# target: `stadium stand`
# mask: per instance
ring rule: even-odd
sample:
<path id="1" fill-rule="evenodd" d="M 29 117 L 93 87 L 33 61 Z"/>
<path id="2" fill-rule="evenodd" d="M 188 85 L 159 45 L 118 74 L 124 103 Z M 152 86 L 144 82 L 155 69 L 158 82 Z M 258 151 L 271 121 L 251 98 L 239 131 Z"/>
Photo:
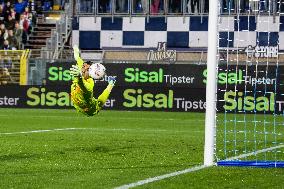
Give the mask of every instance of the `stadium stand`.
<path id="1" fill-rule="evenodd" d="M 70 17 L 64 9 L 64 1 L 46 0 L 0 0 L 0 52 L 1 60 L 0 64 L 1 72 L 2 84 L 26 84 L 26 75 L 28 71 L 25 66 L 27 58 L 41 58 L 46 59 L 55 58 L 59 55 L 58 50 L 64 46 L 71 32 L 67 33 L 71 28 L 69 23 Z M 30 60 L 30 64 L 33 65 L 34 61 Z M 32 51 L 27 51 L 23 49 L 32 49 Z M 10 80 L 2 78 L 8 78 L 9 75 Z M 24 69 L 19 69 L 23 67 Z"/>
<path id="2" fill-rule="evenodd" d="M 126 40 L 119 46 L 109 47 L 108 40 L 103 40 L 103 36 L 111 36 L 117 33 L 123 33 L 122 25 L 128 20 L 124 18 L 129 16 L 134 22 L 144 17 L 146 21 L 144 27 L 138 32 L 143 39 L 144 34 L 154 32 L 158 27 L 164 30 L 158 30 L 174 38 L 180 34 L 179 41 L 167 41 L 170 48 L 179 48 L 189 47 L 193 50 L 196 49 L 191 57 L 197 56 L 198 62 L 204 59 L 206 54 L 203 54 L 206 44 L 203 38 L 198 41 L 198 45 L 192 42 L 193 34 L 190 42 L 187 35 L 182 35 L 187 32 L 196 33 L 207 32 L 207 28 L 200 27 L 197 23 L 201 23 L 196 16 L 201 16 L 206 25 L 209 0 L 77 0 L 71 1 L 65 0 L 12 0 L 10 1 L 0 1 L 0 49 L 4 50 L 27 49 L 31 49 L 29 56 L 30 71 L 36 72 L 38 66 L 42 68 L 42 64 L 35 59 L 40 58 L 49 61 L 60 57 L 61 59 L 70 58 L 70 42 L 79 44 L 83 52 L 89 50 L 108 50 L 110 51 L 99 56 L 111 61 L 117 58 L 116 53 L 119 48 L 128 48 L 133 45 Z M 274 1 L 263 1 L 256 3 L 249 0 L 244 0 L 239 4 L 235 4 L 233 0 L 223 0 L 221 3 L 221 12 L 226 15 L 234 15 L 239 8 L 243 14 L 254 13 L 258 9 L 264 14 L 268 14 L 268 9 L 272 13 L 283 11 L 283 7 L 282 3 L 278 4 Z M 171 17 L 185 17 L 193 16 L 190 22 L 191 29 L 180 32 L 172 32 L 163 29 L 165 27 L 165 20 Z M 140 40 L 140 35 L 134 35 L 138 42 L 143 42 L 142 48 L 156 48 L 156 41 L 161 41 L 159 37 L 149 45 L 145 39 Z M 79 20 L 84 20 L 90 22 L 92 26 L 98 26 L 99 30 L 95 27 L 79 28 Z M 147 52 L 142 52 L 143 56 L 138 53 L 136 58 L 142 61 L 145 59 Z M 91 35 L 97 43 L 90 43 L 87 36 Z M 91 21 L 97 16 L 101 18 L 102 23 Z M 112 38 L 112 45 L 115 44 L 117 39 L 123 38 L 123 34 L 122 36 Z M 199 31 L 193 31 L 191 27 L 198 27 Z M 115 27 L 110 30 L 103 27 Z M 125 54 L 125 56 L 117 56 L 119 57 L 132 57 Z M 120 24 L 120 28 L 114 28 Z M 71 36 L 72 32 L 77 35 Z M 188 58 L 187 52 L 184 56 Z M 100 34 L 100 38 L 95 36 Z M 182 59 L 179 55 L 178 60 Z M 166 25 L 170 26 L 170 22 Z M 65 3 L 68 4 L 67 8 Z"/>

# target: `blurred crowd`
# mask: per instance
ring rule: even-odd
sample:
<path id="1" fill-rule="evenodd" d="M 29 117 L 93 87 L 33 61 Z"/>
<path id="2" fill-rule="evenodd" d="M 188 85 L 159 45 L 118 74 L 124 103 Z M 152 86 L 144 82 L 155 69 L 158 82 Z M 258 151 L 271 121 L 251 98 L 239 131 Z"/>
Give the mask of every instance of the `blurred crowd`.
<path id="1" fill-rule="evenodd" d="M 209 7 L 209 0 L 77 0 L 80 14 L 81 13 L 127 13 L 131 12 L 135 14 L 136 13 L 152 14 L 179 13 L 197 14 L 208 13 Z M 220 0 L 220 12 L 224 14 L 247 13 L 252 12 L 269 13 L 284 12 L 284 8 L 282 4 L 284 0 Z"/>
<path id="2" fill-rule="evenodd" d="M 57 9 L 59 10 L 64 8 L 63 4 L 65 0 L 0 0 L 0 50 L 18 50 L 24 48 L 24 44 L 28 42 L 28 35 L 31 35 L 32 30 L 36 23 L 36 19 L 37 15 L 44 11 L 48 11 L 54 9 L 57 4 Z M 13 79 L 11 75 L 13 67 L 12 59 L 6 51 L 3 51 L 0 56 L 0 85 L 10 84 L 14 83 Z"/>
<path id="3" fill-rule="evenodd" d="M 28 34 L 29 34 L 33 25 L 35 17 L 35 13 L 30 11 L 31 9 L 31 5 L 30 1 L 26 0 L 17 0 L 13 1 L 7 0 L 0 0 L 0 49 L 3 50 L 9 50 L 20 49 L 22 48 L 22 44 L 26 42 Z"/>
<path id="4" fill-rule="evenodd" d="M 57 6 L 58 10 L 63 8 L 64 0 L 0 0 L 0 50 L 7 50 L 22 49 L 24 44 L 27 42 L 28 35 L 31 33 L 32 29 L 36 22 L 36 18 L 37 14 L 43 11 L 47 11 L 52 9 L 52 8 Z"/>

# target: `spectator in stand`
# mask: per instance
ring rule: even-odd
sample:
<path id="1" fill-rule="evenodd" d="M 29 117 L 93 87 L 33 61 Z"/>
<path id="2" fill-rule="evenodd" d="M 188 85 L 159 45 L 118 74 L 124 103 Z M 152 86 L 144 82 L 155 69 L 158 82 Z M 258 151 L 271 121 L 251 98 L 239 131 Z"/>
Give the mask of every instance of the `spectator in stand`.
<path id="1" fill-rule="evenodd" d="M 15 21 L 16 23 L 15 18 L 14 20 L 10 14 L 8 17 L 8 20 L 5 24 L 6 29 L 11 30 L 13 30 L 15 26 Z"/>
<path id="2" fill-rule="evenodd" d="M 0 49 L 3 49 L 4 43 L 4 36 L 2 34 L 2 30 L 0 30 Z"/>
<path id="3" fill-rule="evenodd" d="M 117 10 L 119 12 L 125 12 L 125 5 L 126 1 L 124 0 L 117 0 L 117 7 L 118 5 Z"/>
<path id="4" fill-rule="evenodd" d="M 143 12 L 145 14 L 149 13 L 149 3 L 148 5 L 149 1 L 147 0 L 141 0 Z"/>
<path id="5" fill-rule="evenodd" d="M 41 0 L 42 2 L 43 7 L 42 5 L 43 12 L 44 11 L 48 11 L 52 9 L 53 5 L 53 1 L 51 0 Z"/>
<path id="6" fill-rule="evenodd" d="M 22 40 L 22 42 L 24 45 L 27 41 L 29 29 L 29 21 L 24 17 L 26 16 L 22 14 L 20 17 L 20 19 L 19 24 L 21 29 L 23 29 Z"/>
<path id="7" fill-rule="evenodd" d="M 29 21 L 23 13 L 20 17 L 20 22 L 19 20 L 20 28 L 22 28 L 24 32 L 28 33 L 29 25 Z"/>
<path id="8" fill-rule="evenodd" d="M 4 23 L 4 9 L 2 3 L 0 6 L 0 24 Z"/>
<path id="9" fill-rule="evenodd" d="M 30 11 L 29 7 L 26 7 L 24 12 L 22 13 L 24 14 L 26 19 L 27 19 L 28 23 L 29 27 L 28 25 L 29 29 L 32 27 L 32 26 L 34 22 L 34 17 L 32 13 Z"/>
<path id="10" fill-rule="evenodd" d="M 5 37 L 4 36 L 5 30 L 5 26 L 3 22 L 0 26 L 1 34 L 1 36 Z"/>
<path id="11" fill-rule="evenodd" d="M 152 0 L 150 8 L 151 14 L 155 14 L 159 13 L 159 10 L 160 0 Z"/>
<path id="12" fill-rule="evenodd" d="M 13 81 L 9 72 L 7 68 L 1 68 L 0 75 L 0 85 L 5 85 L 9 83 L 9 82 L 13 82 Z"/>
<path id="13" fill-rule="evenodd" d="M 30 13 L 31 15 L 29 7 L 25 7 L 24 12 L 21 14 L 23 14 L 27 17 L 29 17 Z"/>
<path id="14" fill-rule="evenodd" d="M 8 30 L 6 28 L 3 35 L 5 41 L 8 37 Z"/>
<path id="15" fill-rule="evenodd" d="M 21 49 L 22 40 L 23 36 L 23 29 L 21 29 L 19 23 L 17 22 L 15 23 L 14 36 L 16 37 L 17 43 L 17 49 Z"/>
<path id="16" fill-rule="evenodd" d="M 99 0 L 98 5 L 99 3 L 99 12 L 102 13 L 106 13 L 107 12 L 107 8 L 109 4 L 109 0 Z"/>
<path id="17" fill-rule="evenodd" d="M 14 35 L 13 30 L 8 30 L 8 34 L 7 41 L 8 41 L 11 48 L 14 49 L 18 49 L 18 45 L 16 37 Z"/>
<path id="18" fill-rule="evenodd" d="M 11 8 L 10 11 L 11 12 L 10 14 L 14 20 L 15 18 L 16 20 L 16 13 L 14 8 Z"/>
<path id="19" fill-rule="evenodd" d="M 14 8 L 15 6 L 15 11 L 17 15 L 16 17 L 17 19 L 18 20 L 20 16 L 24 11 L 26 6 L 28 5 L 28 1 L 26 0 L 17 0 L 17 3 L 16 1 Z"/>
<path id="20" fill-rule="evenodd" d="M 192 0 L 191 3 L 191 7 L 192 13 L 198 14 L 199 13 L 200 13 L 199 7 L 200 5 L 200 0 Z"/>
<path id="21" fill-rule="evenodd" d="M 179 0 L 171 0 L 170 3 L 170 8 L 172 13 L 180 13 L 181 11 L 181 1 Z"/>
<path id="22" fill-rule="evenodd" d="M 37 13 L 41 13 L 42 9 L 42 2 L 39 0 L 35 0 L 34 7 L 35 5 L 35 10 Z"/>
<path id="23" fill-rule="evenodd" d="M 63 10 L 64 10 L 65 2 L 65 0 L 61 0 L 60 3 L 60 9 Z"/>
<path id="24" fill-rule="evenodd" d="M 12 13 L 10 12 L 11 10 L 11 5 L 10 1 L 7 1 L 6 5 L 4 7 L 4 21 L 7 22 L 8 20 L 8 16 Z"/>
<path id="25" fill-rule="evenodd" d="M 12 48 L 9 44 L 9 42 L 10 41 L 6 40 L 4 42 L 3 50 L 12 50 Z"/>

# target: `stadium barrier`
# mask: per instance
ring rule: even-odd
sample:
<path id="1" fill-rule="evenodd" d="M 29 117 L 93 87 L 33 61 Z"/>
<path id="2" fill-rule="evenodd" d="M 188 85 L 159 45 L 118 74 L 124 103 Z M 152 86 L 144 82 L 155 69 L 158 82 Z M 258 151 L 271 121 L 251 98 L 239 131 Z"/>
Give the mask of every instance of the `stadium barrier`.
<path id="1" fill-rule="evenodd" d="M 133 110 L 168 111 L 191 112 L 204 112 L 206 107 L 205 96 L 205 89 L 199 88 L 188 90 L 184 88 L 173 87 L 169 88 L 161 87 L 151 87 L 151 88 L 143 86 L 139 87 L 126 87 L 118 86 L 113 91 L 105 106 L 105 109 L 120 110 Z M 48 108 L 59 109 L 73 108 L 70 97 L 70 86 L 65 86 L 0 86 L 0 108 L 40 108 L 44 109 Z M 218 96 L 218 101 L 226 101 L 226 104 L 218 103 L 217 107 L 219 112 L 223 112 L 252 113 L 258 113 L 263 114 L 263 112 L 270 113 L 282 114 L 284 105 L 284 96 L 277 93 L 272 92 L 265 96 L 256 93 L 257 96 L 250 95 L 246 95 L 242 92 L 237 94 L 231 91 Z M 97 86 L 95 90 L 96 97 L 106 88 L 102 86 Z"/>
<path id="2" fill-rule="evenodd" d="M 183 64 L 110 64 L 105 64 L 109 74 L 101 81 L 97 81 L 95 87 L 95 95 L 99 95 L 107 85 L 108 76 L 117 77 L 117 83 L 106 105 L 105 109 L 130 110 L 142 110 L 173 111 L 192 112 L 190 111 L 204 112 L 206 107 L 205 98 L 205 92 L 207 72 L 205 65 Z M 233 65 L 228 67 L 220 66 L 218 76 L 218 111 L 255 113 L 283 113 L 284 103 L 283 88 L 284 75 L 280 74 L 284 68 L 284 66 L 270 66 L 266 73 L 267 66 L 258 65 L 258 75 L 256 79 L 254 66 L 238 66 L 236 71 L 236 66 Z M 0 92 L 0 107 L 44 108 L 71 108 L 70 93 L 71 77 L 69 74 L 70 63 L 49 63 L 46 68 L 46 85 L 30 86 L 5 86 L 5 91 L 1 85 Z M 234 92 L 237 87 L 238 92 Z M 227 90 L 223 90 L 226 86 Z"/>

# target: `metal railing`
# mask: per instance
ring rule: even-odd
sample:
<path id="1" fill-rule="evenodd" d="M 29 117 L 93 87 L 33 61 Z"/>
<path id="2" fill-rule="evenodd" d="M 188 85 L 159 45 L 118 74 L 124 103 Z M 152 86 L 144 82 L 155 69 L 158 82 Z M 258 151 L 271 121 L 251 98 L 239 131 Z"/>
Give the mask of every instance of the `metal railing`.
<path id="1" fill-rule="evenodd" d="M 101 3 L 107 1 L 93 0 L 76 0 L 75 10 L 75 14 L 82 15 L 107 16 L 148 16 L 175 15 L 198 14 L 203 14 L 208 12 L 208 7 L 205 0 L 182 0 L 178 1 L 162 0 L 156 1 L 158 0 L 110 0 L 103 4 Z"/>
<path id="2" fill-rule="evenodd" d="M 170 0 L 112 0 L 105 1 L 95 0 L 75 0 L 75 14 L 82 15 L 105 16 L 146 16 L 159 16 L 163 15 L 167 16 L 196 15 L 196 14 L 201 15 L 208 14 L 209 4 L 209 0 L 182 0 L 178 1 Z M 224 15 L 247 14 L 265 14 L 263 15 L 271 14 L 275 15 L 275 14 L 284 12 L 284 5 L 281 0 L 250 0 L 246 1 L 238 0 L 226 0 L 224 1 L 220 1 L 219 7 L 220 13 Z"/>
<path id="3" fill-rule="evenodd" d="M 71 34 L 72 28 L 71 26 L 72 22 L 72 3 L 66 3 L 64 7 L 66 9 L 62 12 L 60 12 L 59 19 L 55 22 L 56 26 L 55 29 L 51 29 L 51 37 L 46 39 L 46 46 L 42 48 L 40 54 L 40 58 L 47 59 L 51 59 L 55 60 L 59 57 L 62 52 L 67 41 Z"/>

